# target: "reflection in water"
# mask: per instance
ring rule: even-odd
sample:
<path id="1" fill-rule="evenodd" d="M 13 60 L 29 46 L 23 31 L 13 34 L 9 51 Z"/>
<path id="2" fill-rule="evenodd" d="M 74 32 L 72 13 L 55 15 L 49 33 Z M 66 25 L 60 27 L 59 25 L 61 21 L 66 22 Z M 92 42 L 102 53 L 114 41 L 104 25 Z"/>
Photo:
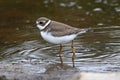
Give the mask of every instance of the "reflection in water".
<path id="1" fill-rule="evenodd" d="M 119 71 L 120 61 L 119 62 L 120 56 L 120 26 L 119 19 L 120 21 L 119 15 L 120 17 L 119 10 L 119 5 L 120 5 L 118 0 L 96 0 L 92 1 L 84 0 L 53 0 L 33 1 L 29 1 L 29 5 L 26 0 L 22 1 L 16 0 L 12 1 L 8 1 L 2 0 L 0 2 L 1 11 L 0 16 L 1 17 L 0 22 L 0 56 L 1 62 L 7 62 L 14 63 L 27 64 L 25 63 L 32 64 L 37 64 L 41 63 L 43 64 L 60 63 L 58 55 L 58 51 L 59 45 L 55 45 L 48 43 L 47 43 L 40 37 L 38 28 L 36 27 L 32 27 L 33 24 L 38 17 L 43 16 L 51 18 L 51 19 L 63 22 L 72 26 L 77 26 L 80 28 L 86 28 L 91 27 L 94 31 L 95 32 L 87 33 L 85 34 L 80 36 L 75 39 L 76 53 L 76 59 L 75 61 L 76 67 L 82 71 L 97 71 L 101 72 L 108 71 Z M 72 66 L 72 62 L 71 58 L 72 54 L 71 49 L 71 45 L 71 43 L 64 44 L 63 52 L 63 56 L 64 62 L 68 65 Z M 7 6 L 4 5 L 6 4 Z"/>

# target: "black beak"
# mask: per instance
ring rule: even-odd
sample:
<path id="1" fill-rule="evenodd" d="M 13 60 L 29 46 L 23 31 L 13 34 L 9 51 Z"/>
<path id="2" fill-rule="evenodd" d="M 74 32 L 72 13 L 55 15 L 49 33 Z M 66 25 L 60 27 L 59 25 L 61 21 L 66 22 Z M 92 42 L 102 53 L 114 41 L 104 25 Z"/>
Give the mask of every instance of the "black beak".
<path id="1" fill-rule="evenodd" d="M 37 26 L 37 24 L 33 24 L 33 27 Z"/>

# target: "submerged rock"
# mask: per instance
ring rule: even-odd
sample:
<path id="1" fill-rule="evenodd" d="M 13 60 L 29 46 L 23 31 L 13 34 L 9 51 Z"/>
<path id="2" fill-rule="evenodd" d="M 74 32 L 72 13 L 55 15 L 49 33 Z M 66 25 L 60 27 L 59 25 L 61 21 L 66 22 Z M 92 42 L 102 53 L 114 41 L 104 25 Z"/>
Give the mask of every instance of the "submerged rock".
<path id="1" fill-rule="evenodd" d="M 120 80 L 120 72 L 113 72 L 109 73 L 111 72 L 107 73 L 103 73 L 89 72 L 80 72 L 67 79 L 68 80 Z"/>

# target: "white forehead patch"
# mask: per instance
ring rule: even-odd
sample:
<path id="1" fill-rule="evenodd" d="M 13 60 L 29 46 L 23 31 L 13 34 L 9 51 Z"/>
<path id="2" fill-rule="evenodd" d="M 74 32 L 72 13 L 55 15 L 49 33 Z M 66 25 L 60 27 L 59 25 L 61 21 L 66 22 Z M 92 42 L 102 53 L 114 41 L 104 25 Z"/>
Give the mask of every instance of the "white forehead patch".
<path id="1" fill-rule="evenodd" d="M 37 20 L 36 22 L 37 26 L 41 31 L 43 29 L 50 24 L 51 20 L 50 20 L 43 26 L 41 26 Z"/>

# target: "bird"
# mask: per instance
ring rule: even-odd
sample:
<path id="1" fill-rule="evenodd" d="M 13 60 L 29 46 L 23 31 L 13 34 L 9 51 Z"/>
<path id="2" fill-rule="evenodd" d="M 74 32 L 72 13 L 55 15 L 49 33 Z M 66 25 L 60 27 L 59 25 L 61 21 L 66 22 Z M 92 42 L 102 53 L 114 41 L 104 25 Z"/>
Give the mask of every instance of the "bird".
<path id="1" fill-rule="evenodd" d="M 74 64 L 75 56 L 75 51 L 74 40 L 77 36 L 87 32 L 88 31 L 90 30 L 88 29 L 81 29 L 73 27 L 64 23 L 52 20 L 46 17 L 41 17 L 37 19 L 35 24 L 38 28 L 40 31 L 41 37 L 46 41 L 53 44 L 59 44 L 60 46 L 59 50 L 59 54 L 61 65 L 63 65 L 62 52 L 62 45 L 69 42 L 72 42 L 71 47 L 73 55 L 72 56 L 72 63 L 74 68 L 75 66 L 75 62 Z"/>

